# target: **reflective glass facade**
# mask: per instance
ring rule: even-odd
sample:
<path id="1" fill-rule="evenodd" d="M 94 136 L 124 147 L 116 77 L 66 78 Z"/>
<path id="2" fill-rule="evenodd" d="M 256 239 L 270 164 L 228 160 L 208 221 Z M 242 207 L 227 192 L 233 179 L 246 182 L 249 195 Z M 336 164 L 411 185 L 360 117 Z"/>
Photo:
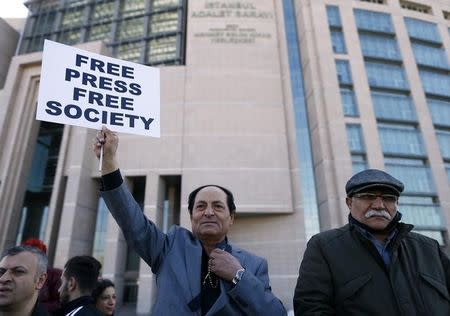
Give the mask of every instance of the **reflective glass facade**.
<path id="1" fill-rule="evenodd" d="M 20 54 L 42 50 L 44 38 L 70 45 L 91 41 L 103 40 L 111 50 L 114 57 L 151 65 L 164 64 L 184 64 L 186 17 L 186 1 L 162 0 L 93 0 L 89 1 L 35 1 L 28 4 L 31 13 L 27 20 L 25 31 L 20 46 Z"/>
<path id="2" fill-rule="evenodd" d="M 389 14 L 358 9 L 354 9 L 354 13 L 371 94 L 373 109 L 377 120 L 378 134 L 386 170 L 401 180 L 406 184 L 406 189 L 400 200 L 400 208 L 406 220 L 416 225 L 415 229 L 436 239 L 443 243 L 443 224 L 439 202 L 437 198 L 432 175 L 421 131 L 417 123 L 417 117 L 414 103 L 410 95 L 410 87 L 404 67 L 394 28 Z M 405 19 L 406 25 L 424 89 L 427 95 L 443 97 L 450 93 L 450 80 L 445 53 L 440 44 L 440 37 L 431 23 L 425 23 L 412 19 Z M 349 141 L 351 152 L 355 150 L 354 144 Z M 445 143 L 446 136 L 443 132 L 440 136 Z M 352 135 L 351 131 L 347 125 L 347 135 Z"/>
<path id="3" fill-rule="evenodd" d="M 302 71 L 300 60 L 299 39 L 297 33 L 297 25 L 295 17 L 295 12 L 292 0 L 283 0 L 283 7 L 289 63 L 292 97 L 295 116 L 295 122 L 298 158 L 299 160 L 298 164 L 300 171 L 300 187 L 302 192 L 304 212 L 305 230 L 306 238 L 308 239 L 320 231 L 315 178 L 314 174 L 311 143 L 309 129 Z"/>
<path id="4" fill-rule="evenodd" d="M 364 140 L 362 132 L 361 125 L 357 124 L 346 124 L 347 139 L 352 159 L 352 167 L 353 173 L 359 172 L 365 169 L 367 169 L 367 165 L 366 152 Z"/>
<path id="5" fill-rule="evenodd" d="M 63 125 L 41 121 L 30 169 L 28 175 L 27 186 L 23 202 L 20 223 L 16 239 L 18 243 L 28 238 L 39 238 L 43 240 L 47 222 L 51 195 L 53 188 L 63 130 Z"/>

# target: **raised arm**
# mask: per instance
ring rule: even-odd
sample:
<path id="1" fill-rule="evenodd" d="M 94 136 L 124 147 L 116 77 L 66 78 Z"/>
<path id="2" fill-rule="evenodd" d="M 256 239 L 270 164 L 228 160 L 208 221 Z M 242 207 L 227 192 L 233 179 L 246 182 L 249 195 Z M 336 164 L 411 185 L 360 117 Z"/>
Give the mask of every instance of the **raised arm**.
<path id="1" fill-rule="evenodd" d="M 156 273 L 167 249 L 169 241 L 166 235 L 156 227 L 156 225 L 145 216 L 144 213 L 129 191 L 120 174 L 119 167 L 116 156 L 119 140 L 117 134 L 104 127 L 103 127 L 94 140 L 93 149 L 98 158 L 100 154 L 101 147 L 103 144 L 102 183 L 101 197 L 102 195 L 108 208 L 121 229 L 129 246 L 133 248 L 147 264 L 151 267 L 153 272 Z"/>

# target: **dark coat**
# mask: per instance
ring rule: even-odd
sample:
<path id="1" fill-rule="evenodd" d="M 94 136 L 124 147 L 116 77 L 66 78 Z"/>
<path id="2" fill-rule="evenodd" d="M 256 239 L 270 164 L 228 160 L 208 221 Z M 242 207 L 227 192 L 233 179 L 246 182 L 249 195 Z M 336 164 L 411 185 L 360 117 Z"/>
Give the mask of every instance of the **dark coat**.
<path id="1" fill-rule="evenodd" d="M 397 235 L 390 245 L 392 252 L 391 262 L 388 270 L 374 245 L 357 229 L 352 225 L 348 224 L 340 228 L 320 233 L 312 237 L 308 244 L 300 269 L 294 296 L 294 310 L 296 316 L 305 315 L 404 315 L 410 316 L 421 315 L 446 316 L 450 315 L 450 299 L 449 295 L 450 277 L 450 260 L 441 250 L 437 242 L 430 238 L 410 232 L 413 226 L 399 223 Z"/>
<path id="2" fill-rule="evenodd" d="M 32 311 L 31 316 L 49 316 L 49 314 L 45 306 L 38 301 L 37 301 Z"/>
<path id="3" fill-rule="evenodd" d="M 78 316 L 103 316 L 95 307 L 93 299 L 91 296 L 83 296 L 79 298 L 69 302 L 70 303 L 65 304 L 59 309 L 55 311 L 52 315 L 55 316 L 65 316 L 82 306 L 76 313 L 71 315 Z"/>

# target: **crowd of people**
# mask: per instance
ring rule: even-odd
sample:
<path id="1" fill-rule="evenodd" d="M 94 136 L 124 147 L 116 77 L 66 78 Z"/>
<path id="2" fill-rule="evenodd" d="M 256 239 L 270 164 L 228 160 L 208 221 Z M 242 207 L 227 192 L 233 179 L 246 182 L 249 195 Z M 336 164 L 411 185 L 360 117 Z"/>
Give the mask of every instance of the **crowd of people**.
<path id="1" fill-rule="evenodd" d="M 69 259 L 64 266 L 63 270 L 55 268 L 49 266 L 46 254 L 46 246 L 42 241 L 35 239 L 28 239 L 19 246 L 15 246 L 8 249 L 2 254 L 0 262 L 0 316 L 109 316 L 114 315 L 116 300 L 115 287 L 112 281 L 99 278 L 101 267 L 101 263 L 92 256 L 76 256 Z"/>
<path id="2" fill-rule="evenodd" d="M 309 240 L 301 263 L 293 297 L 294 312 L 296 316 L 320 315 L 419 315 L 450 316 L 450 260 L 437 241 L 412 231 L 413 225 L 401 222 L 402 215 L 397 208 L 405 184 L 383 170 L 367 169 L 353 175 L 347 182 L 345 200 L 349 210 L 348 223 L 344 226 L 319 233 Z M 232 192 L 220 185 L 204 185 L 191 192 L 188 198 L 188 207 L 191 223 L 191 231 L 175 225 L 165 234 L 144 213 L 134 199 L 122 178 L 116 158 L 118 136 L 104 127 L 94 140 L 93 149 L 97 157 L 103 149 L 101 194 L 128 242 L 148 265 L 156 276 L 156 299 L 151 315 L 222 316 L 246 315 L 269 316 L 287 315 L 286 309 L 271 290 L 267 260 L 238 247 L 229 241 L 227 235 L 235 220 L 236 208 Z M 44 243 L 32 240 L 6 250 L 0 260 L 0 316 L 39 316 L 43 315 L 64 316 L 113 315 L 116 301 L 114 284 L 109 280 L 99 279 L 101 264 L 92 256 L 77 256 L 69 259 L 62 270 L 49 267 Z"/>

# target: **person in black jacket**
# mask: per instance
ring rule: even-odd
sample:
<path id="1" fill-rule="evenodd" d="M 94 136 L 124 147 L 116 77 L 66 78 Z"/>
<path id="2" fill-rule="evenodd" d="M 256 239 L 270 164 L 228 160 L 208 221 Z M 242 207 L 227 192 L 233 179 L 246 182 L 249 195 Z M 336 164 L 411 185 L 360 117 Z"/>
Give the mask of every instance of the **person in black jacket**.
<path id="1" fill-rule="evenodd" d="M 95 308 L 94 301 L 91 295 L 97 281 L 101 267 L 101 263 L 91 256 L 75 256 L 68 260 L 64 267 L 64 268 L 61 278 L 61 285 L 59 289 L 61 308 L 54 312 L 54 316 L 101 316 L 101 313 Z"/>
<path id="2" fill-rule="evenodd" d="M 342 227 L 320 233 L 312 237 L 307 246 L 300 268 L 294 295 L 294 310 L 296 316 L 311 315 L 421 315 L 446 316 L 450 315 L 450 260 L 443 252 L 436 240 L 411 232 L 413 225 L 400 223 L 401 214 L 398 210 L 398 199 L 404 188 L 403 183 L 382 170 L 368 169 L 354 175 L 346 184 L 346 202 L 350 211 L 348 224 Z"/>
<path id="3" fill-rule="evenodd" d="M 39 304 L 38 298 L 40 289 L 43 287 L 47 277 L 46 273 L 48 260 L 46 255 L 37 248 L 28 246 L 16 246 L 6 250 L 1 256 L 0 265 L 0 316 L 14 315 L 27 316 L 44 316 L 48 315 L 46 308 Z"/>

